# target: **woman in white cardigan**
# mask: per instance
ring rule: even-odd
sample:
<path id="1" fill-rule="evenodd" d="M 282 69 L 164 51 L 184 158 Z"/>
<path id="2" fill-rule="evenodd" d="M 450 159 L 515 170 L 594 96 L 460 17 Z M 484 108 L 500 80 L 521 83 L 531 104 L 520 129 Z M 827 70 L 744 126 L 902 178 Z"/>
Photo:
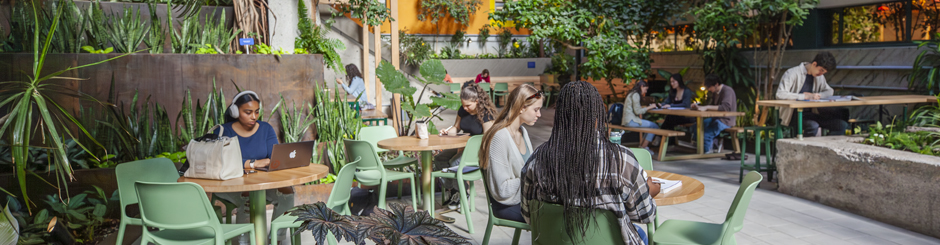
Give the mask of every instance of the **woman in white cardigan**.
<path id="1" fill-rule="evenodd" d="M 494 215 L 499 218 L 525 222 L 521 212 L 521 171 L 530 155 L 534 151 L 526 131 L 521 124 L 532 126 L 540 116 L 540 111 L 543 99 L 541 92 L 531 85 L 523 84 L 512 90 L 509 95 L 507 101 L 508 106 L 499 113 L 491 129 L 484 134 L 483 142 L 480 153 L 480 165 L 485 171 L 487 183 L 491 189 L 487 190 L 490 194 Z"/>

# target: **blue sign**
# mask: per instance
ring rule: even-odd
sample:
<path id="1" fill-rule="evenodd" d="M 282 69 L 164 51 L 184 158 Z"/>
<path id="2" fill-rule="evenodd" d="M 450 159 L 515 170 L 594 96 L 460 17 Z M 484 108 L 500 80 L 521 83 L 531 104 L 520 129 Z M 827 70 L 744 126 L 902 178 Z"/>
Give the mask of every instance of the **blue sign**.
<path id="1" fill-rule="evenodd" d="M 528 61 L 527 67 L 530 68 L 535 68 L 536 65 L 534 61 L 530 61 L 529 63 Z"/>
<path id="2" fill-rule="evenodd" d="M 252 38 L 243 38 L 239 39 L 239 44 L 242 45 L 253 45 L 254 43 L 254 39 Z"/>

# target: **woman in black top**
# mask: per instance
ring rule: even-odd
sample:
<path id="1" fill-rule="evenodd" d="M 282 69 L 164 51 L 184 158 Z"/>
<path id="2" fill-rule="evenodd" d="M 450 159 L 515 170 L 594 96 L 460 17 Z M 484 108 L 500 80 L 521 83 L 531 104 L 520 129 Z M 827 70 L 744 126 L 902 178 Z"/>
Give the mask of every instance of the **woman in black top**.
<path id="1" fill-rule="evenodd" d="M 457 117 L 453 126 L 443 129 L 438 132 L 442 135 L 456 135 L 461 131 L 471 136 L 484 134 L 493 125 L 493 121 L 496 114 L 496 108 L 489 96 L 480 86 L 474 83 L 467 83 L 461 90 L 460 95 L 462 106 L 458 111 Z M 462 151 L 462 149 L 445 150 L 436 155 L 434 161 L 434 168 L 438 170 L 449 167 L 458 165 Z M 459 201 L 456 189 L 457 189 L 456 180 L 444 178 L 443 189 L 450 189 L 453 194 L 443 203 L 456 205 Z"/>
<path id="2" fill-rule="evenodd" d="M 681 75 L 677 74 L 673 74 L 670 78 L 670 84 L 671 88 L 668 96 L 661 106 L 662 108 L 667 109 L 673 107 L 689 108 L 691 105 L 694 92 L 686 86 Z M 672 130 L 677 126 L 696 122 L 692 118 L 680 116 L 667 115 L 664 120 L 661 126 L 662 129 L 667 129 Z"/>

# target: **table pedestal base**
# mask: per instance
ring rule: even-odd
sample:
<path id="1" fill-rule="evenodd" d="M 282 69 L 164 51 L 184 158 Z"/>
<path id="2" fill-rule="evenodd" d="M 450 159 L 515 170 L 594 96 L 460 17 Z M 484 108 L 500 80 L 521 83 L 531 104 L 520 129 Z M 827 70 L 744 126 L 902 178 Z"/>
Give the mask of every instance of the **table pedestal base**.
<path id="1" fill-rule="evenodd" d="M 265 244 L 265 238 L 267 237 L 266 198 L 266 194 L 265 190 L 260 190 L 258 191 L 253 191 L 249 192 L 249 201 L 250 221 L 254 224 L 256 244 Z"/>
<path id="2" fill-rule="evenodd" d="M 434 211 L 432 198 L 434 194 L 433 190 L 431 190 L 431 183 L 432 179 L 431 177 L 433 161 L 433 156 L 431 151 L 421 151 L 420 155 L 421 159 L 420 159 L 422 167 L 421 185 L 423 198 L 422 200 L 425 211 L 426 210 L 433 213 Z"/>

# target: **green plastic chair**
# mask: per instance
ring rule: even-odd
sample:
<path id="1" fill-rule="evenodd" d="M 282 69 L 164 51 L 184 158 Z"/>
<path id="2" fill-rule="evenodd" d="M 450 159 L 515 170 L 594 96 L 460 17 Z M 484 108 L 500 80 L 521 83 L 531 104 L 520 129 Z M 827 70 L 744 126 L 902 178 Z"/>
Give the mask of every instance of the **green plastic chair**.
<path id="1" fill-rule="evenodd" d="M 458 94 L 460 93 L 462 84 L 460 83 L 450 83 L 450 89 L 452 93 Z"/>
<path id="2" fill-rule="evenodd" d="M 593 220 L 587 222 L 586 233 L 585 237 L 572 239 L 565 230 L 564 207 L 558 204 L 548 203 L 535 200 L 530 200 L 529 204 L 532 244 L 537 245 L 543 244 L 548 245 L 587 244 L 593 245 L 598 244 L 625 244 L 621 235 L 620 226 L 618 219 L 614 213 L 608 210 L 596 209 Z"/>
<path id="3" fill-rule="evenodd" d="M 481 82 L 476 84 L 481 87 L 485 93 L 491 97 L 491 100 L 494 100 L 494 98 L 491 85 L 490 83 Z"/>
<path id="4" fill-rule="evenodd" d="M 227 240 L 245 233 L 249 234 L 250 244 L 255 245 L 255 233 L 253 224 L 220 224 L 203 188 L 197 184 L 189 182 L 180 182 L 168 183 L 139 181 L 135 184 L 143 223 L 141 244 L 155 243 L 160 244 L 211 244 L 222 245 Z M 151 231 L 150 227 L 158 229 Z"/>
<path id="5" fill-rule="evenodd" d="M 138 198 L 137 191 L 134 185 L 135 181 L 162 182 L 166 182 L 170 183 L 175 182 L 180 177 L 176 168 L 172 161 L 166 158 L 154 158 L 150 159 L 128 162 L 116 165 L 115 173 L 118 184 L 118 188 L 120 200 L 121 219 L 117 237 L 116 244 L 123 244 L 123 240 L 127 225 L 142 225 L 142 219 L 135 217 L 129 217 L 126 212 L 127 206 L 139 203 Z"/>
<path id="6" fill-rule="evenodd" d="M 743 228 L 743 220 L 754 191 L 757 185 L 764 177 L 757 172 L 751 172 L 746 175 L 743 182 L 740 186 L 727 214 L 725 222 L 720 224 L 707 223 L 681 220 L 668 220 L 658 227 L 658 229 L 650 239 L 656 244 L 736 244 L 735 234 Z"/>
<path id="7" fill-rule="evenodd" d="M 494 97 L 494 102 L 497 107 L 499 107 L 499 101 L 495 99 L 498 97 L 503 97 L 508 94 L 509 90 L 509 86 L 508 83 L 494 83 L 495 87 L 493 91 Z"/>
<path id="8" fill-rule="evenodd" d="M 546 84 L 542 83 L 544 84 L 541 84 L 543 94 L 545 97 L 543 103 L 544 104 L 543 107 L 548 107 L 550 103 L 551 96 L 552 96 L 554 92 L 552 86 L 550 86 Z"/>
<path id="9" fill-rule="evenodd" d="M 471 194 L 476 193 L 473 181 L 483 179 L 482 171 L 478 170 L 472 171 L 467 173 L 463 173 L 463 169 L 468 166 L 472 166 L 479 167 L 479 153 L 482 143 L 482 135 L 471 136 L 464 149 L 456 172 L 450 172 L 436 171 L 431 173 L 432 179 L 431 190 L 434 190 L 436 181 L 432 181 L 437 178 L 447 178 L 456 179 L 458 183 L 458 189 L 460 200 L 460 205 L 461 211 L 466 217 L 469 234 L 474 234 L 474 229 L 472 224 L 471 213 L 475 209 L 475 204 L 474 200 L 468 200 L 464 193 L 468 193 L 465 185 L 465 181 L 470 181 L 469 188 Z M 430 201 L 434 203 L 433 194 Z"/>
<path id="10" fill-rule="evenodd" d="M 394 127 L 387 125 L 382 126 L 373 126 L 361 128 L 358 134 L 359 139 L 370 143 L 377 153 L 387 152 L 389 150 L 377 147 L 377 143 L 382 140 L 399 137 Z M 418 163 L 418 159 L 404 156 L 403 151 L 398 151 L 399 155 L 397 158 L 382 163 L 385 168 L 396 169 L 401 172 L 405 166 L 415 165 L 415 169 L 419 168 Z M 403 185 L 398 185 L 398 193 L 397 197 L 401 200 Z M 417 195 L 420 193 L 413 193 L 413 195 Z"/>
<path id="11" fill-rule="evenodd" d="M 356 165 L 362 159 L 356 159 L 355 161 L 347 163 L 338 173 L 329 197 L 325 204 L 333 210 L 342 215 L 351 215 L 351 211 L 348 204 L 353 180 L 355 177 Z M 280 216 L 271 222 L 270 235 L 270 244 L 277 244 L 277 232 L 281 229 L 290 228 L 292 235 L 304 222 L 296 221 L 298 217 L 289 214 L 285 214 Z M 337 242 L 331 234 L 327 240 L 328 244 L 335 245 Z M 299 236 L 292 236 L 292 244 L 300 244 Z"/>
<path id="12" fill-rule="evenodd" d="M 491 236 L 492 230 L 494 225 L 503 226 L 512 228 L 516 228 L 513 237 L 512 245 L 517 245 L 519 241 L 522 230 L 531 230 L 530 225 L 523 222 L 519 222 L 511 220 L 506 219 L 502 219 L 494 216 L 494 212 L 492 208 L 492 204 L 486 175 L 485 170 L 481 170 L 484 176 L 484 192 L 486 193 L 488 212 L 488 220 L 483 241 L 482 242 L 483 245 L 488 245 Z"/>
<path id="13" fill-rule="evenodd" d="M 353 158 L 360 159 L 356 165 L 358 170 L 355 174 L 355 178 L 360 184 L 370 186 L 379 185 L 379 200 L 378 207 L 387 209 L 386 200 L 387 183 L 390 181 L 402 180 L 406 179 L 410 180 L 412 204 L 414 209 L 417 210 L 416 188 L 415 177 L 413 173 L 403 172 L 391 170 L 387 170 L 380 161 L 375 149 L 369 142 L 357 140 L 344 139 L 345 150 L 347 158 Z"/>
<path id="14" fill-rule="evenodd" d="M 645 170 L 650 170 L 650 171 L 654 170 L 653 167 L 651 154 L 648 150 L 641 148 L 630 148 L 634 155 L 638 161 L 639 165 Z M 657 214 L 654 218 L 653 222 L 647 224 L 647 231 L 649 238 L 654 232 L 659 223 L 658 219 L 659 217 L 657 209 Z"/>

